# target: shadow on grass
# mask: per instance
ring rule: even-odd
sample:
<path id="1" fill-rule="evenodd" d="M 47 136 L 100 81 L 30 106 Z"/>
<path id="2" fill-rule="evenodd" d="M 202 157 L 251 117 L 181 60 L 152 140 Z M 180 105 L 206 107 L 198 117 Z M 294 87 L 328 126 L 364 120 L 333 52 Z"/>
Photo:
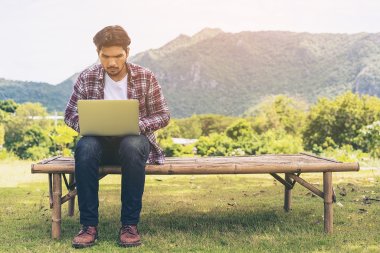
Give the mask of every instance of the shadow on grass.
<path id="1" fill-rule="evenodd" d="M 279 231 L 287 231 L 291 232 L 300 227 L 291 218 L 290 224 L 278 213 L 282 212 L 286 215 L 293 215 L 284 213 L 281 209 L 274 211 L 267 210 L 245 211 L 239 211 L 215 209 L 207 212 L 203 212 L 187 209 L 189 208 L 178 208 L 171 212 L 162 214 L 154 213 L 145 213 L 142 217 L 138 228 L 145 234 L 149 234 L 153 236 L 172 233 L 181 233 L 195 235 L 232 232 L 241 233 L 271 233 Z M 114 240 L 120 226 L 118 212 L 113 211 L 105 217 L 100 217 L 99 226 L 99 232 L 102 238 L 106 240 Z M 76 217 L 69 217 L 63 214 L 62 225 L 62 239 L 70 239 L 79 231 L 79 219 L 76 213 Z M 35 226 L 31 226 L 31 229 L 41 229 L 41 223 L 36 222 Z M 309 213 L 304 213 L 306 221 Z"/>

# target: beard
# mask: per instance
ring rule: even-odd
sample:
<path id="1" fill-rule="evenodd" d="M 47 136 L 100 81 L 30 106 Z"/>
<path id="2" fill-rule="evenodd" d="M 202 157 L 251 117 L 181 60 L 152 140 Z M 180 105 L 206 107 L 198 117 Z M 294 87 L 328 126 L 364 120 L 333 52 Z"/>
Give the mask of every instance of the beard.
<path id="1" fill-rule="evenodd" d="M 106 68 L 106 71 L 109 76 L 118 76 L 123 71 L 126 66 L 124 63 L 123 66 L 121 68 L 117 67 L 110 67 Z"/>
<path id="2" fill-rule="evenodd" d="M 121 73 L 122 69 L 115 67 L 110 67 L 112 68 L 107 68 L 106 71 L 109 76 L 116 76 Z"/>

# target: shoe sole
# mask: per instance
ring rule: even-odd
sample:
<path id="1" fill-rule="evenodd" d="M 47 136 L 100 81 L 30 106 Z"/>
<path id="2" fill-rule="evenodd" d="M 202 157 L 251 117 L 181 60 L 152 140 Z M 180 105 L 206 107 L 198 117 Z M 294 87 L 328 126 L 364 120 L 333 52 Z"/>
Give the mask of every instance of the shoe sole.
<path id="1" fill-rule="evenodd" d="M 72 247 L 77 249 L 86 248 L 90 247 L 95 245 L 97 240 L 94 241 L 94 242 L 87 244 L 78 244 L 72 243 Z"/>
<path id="2" fill-rule="evenodd" d="M 137 247 L 141 245 L 141 242 L 139 242 L 127 244 L 119 242 L 118 241 L 118 245 L 122 247 Z"/>

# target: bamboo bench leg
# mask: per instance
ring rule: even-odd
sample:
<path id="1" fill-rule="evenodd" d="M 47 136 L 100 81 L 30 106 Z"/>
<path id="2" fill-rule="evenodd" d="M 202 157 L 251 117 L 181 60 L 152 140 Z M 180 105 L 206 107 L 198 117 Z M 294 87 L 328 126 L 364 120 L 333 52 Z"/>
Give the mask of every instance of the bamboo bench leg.
<path id="1" fill-rule="evenodd" d="M 292 189 L 286 186 L 285 185 L 284 202 L 284 210 L 287 212 L 289 212 L 291 208 L 291 197 L 292 193 L 291 191 Z M 289 183 L 291 183 L 291 180 L 288 174 L 285 174 L 285 180 Z"/>
<path id="2" fill-rule="evenodd" d="M 57 173 L 53 173 L 53 199 L 52 220 L 52 238 L 55 239 L 60 239 L 61 233 L 61 201 L 62 191 L 61 174 Z"/>
<path id="3" fill-rule="evenodd" d="M 323 181 L 324 201 L 324 231 L 330 235 L 333 231 L 333 197 L 332 176 L 332 172 L 324 172 L 323 175 Z"/>
<path id="4" fill-rule="evenodd" d="M 75 203 L 75 196 L 74 196 L 69 200 L 68 205 L 68 216 L 72 216 L 74 215 Z M 74 174 L 70 174 L 69 177 L 69 185 L 72 185 L 74 181 Z"/>

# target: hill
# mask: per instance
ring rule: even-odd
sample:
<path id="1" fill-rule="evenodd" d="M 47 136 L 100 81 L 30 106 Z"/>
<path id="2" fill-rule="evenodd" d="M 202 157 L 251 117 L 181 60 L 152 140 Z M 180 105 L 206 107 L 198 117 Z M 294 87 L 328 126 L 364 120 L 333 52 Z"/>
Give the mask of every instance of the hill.
<path id="1" fill-rule="evenodd" d="M 252 32 L 226 33 L 218 29 L 207 28 L 192 36 L 181 35 L 160 48 L 146 51 L 131 57 L 130 61 L 150 68 L 158 77 L 174 117 L 185 117 L 193 114 L 208 113 L 215 113 L 229 115 L 240 115 L 249 108 L 259 103 L 266 95 L 285 94 L 314 102 L 320 96 L 331 97 L 348 90 L 364 94 L 380 96 L 380 34 L 361 33 L 357 34 L 317 34 L 269 31 L 265 32 Z M 14 81 L 0 80 L 0 94 L 7 98 L 14 98 L 17 102 L 32 101 L 39 101 L 52 110 L 63 110 L 70 94 L 75 76 L 56 86 L 42 83 L 23 83 Z"/>

